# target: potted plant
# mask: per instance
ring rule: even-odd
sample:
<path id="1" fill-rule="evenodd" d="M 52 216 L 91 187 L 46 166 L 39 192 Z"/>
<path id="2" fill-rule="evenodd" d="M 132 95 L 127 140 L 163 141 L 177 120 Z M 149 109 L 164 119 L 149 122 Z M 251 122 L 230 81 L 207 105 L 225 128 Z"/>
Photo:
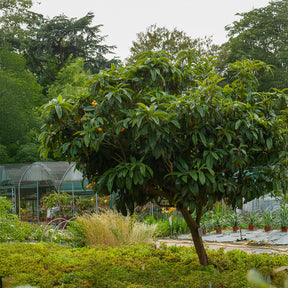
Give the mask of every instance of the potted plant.
<path id="1" fill-rule="evenodd" d="M 267 211 L 269 212 L 265 212 L 263 215 L 264 229 L 267 232 L 271 230 L 271 225 L 273 221 L 273 218 L 271 212 Z"/>
<path id="2" fill-rule="evenodd" d="M 239 217 L 237 213 L 232 213 L 234 214 L 231 214 L 229 218 L 229 222 L 231 223 L 233 231 L 235 232 L 239 230 L 240 221 Z"/>
<path id="3" fill-rule="evenodd" d="M 205 234 L 206 234 L 209 228 L 209 224 L 208 221 L 201 221 L 201 226 L 200 226 L 202 229 L 202 233 Z"/>
<path id="4" fill-rule="evenodd" d="M 217 214 L 215 214 L 213 218 L 214 228 L 215 226 L 216 233 L 222 233 L 222 228 L 223 220 L 221 215 Z"/>
<path id="5" fill-rule="evenodd" d="M 248 230 L 253 231 L 254 229 L 256 217 L 255 212 L 253 212 L 253 211 L 249 213 L 248 222 Z"/>
<path id="6" fill-rule="evenodd" d="M 288 209 L 284 203 L 281 207 L 281 208 L 279 212 L 281 228 L 282 233 L 283 232 L 287 232 L 288 222 Z"/>

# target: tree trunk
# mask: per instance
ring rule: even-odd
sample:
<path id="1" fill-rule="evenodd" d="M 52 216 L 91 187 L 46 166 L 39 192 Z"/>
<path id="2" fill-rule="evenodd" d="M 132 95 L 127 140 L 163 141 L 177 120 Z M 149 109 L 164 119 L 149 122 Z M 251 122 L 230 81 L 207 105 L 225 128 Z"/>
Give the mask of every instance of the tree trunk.
<path id="1" fill-rule="evenodd" d="M 208 258 L 202 239 L 203 238 L 199 235 L 199 231 L 198 229 L 200 228 L 187 209 L 181 208 L 180 210 L 190 230 L 194 244 L 199 260 L 200 264 L 204 266 L 208 266 L 209 265 Z"/>

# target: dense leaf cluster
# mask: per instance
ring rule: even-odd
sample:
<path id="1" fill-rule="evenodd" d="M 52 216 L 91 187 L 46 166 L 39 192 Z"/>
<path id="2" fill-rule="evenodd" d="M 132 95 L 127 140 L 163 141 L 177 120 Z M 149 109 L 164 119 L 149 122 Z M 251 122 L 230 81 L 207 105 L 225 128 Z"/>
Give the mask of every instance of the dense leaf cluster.
<path id="1" fill-rule="evenodd" d="M 260 196 L 268 189 L 279 189 L 279 183 L 270 177 L 285 153 L 286 127 L 285 117 L 286 96 L 283 92 L 257 93 L 258 82 L 255 74 L 266 67 L 264 63 L 249 61 L 237 62 L 230 66 L 235 75 L 235 82 L 222 88 L 219 84 L 221 82 L 214 69 L 215 64 L 212 58 L 198 58 L 194 55 L 182 53 L 175 63 L 171 63 L 165 53 L 145 53 L 140 56 L 136 65 L 118 69 L 114 67 L 108 71 L 102 71 L 91 80 L 92 94 L 80 98 L 72 105 L 71 100 L 50 102 L 44 108 L 44 113 L 50 107 L 46 130 L 43 134 L 44 152 L 51 148 L 56 151 L 62 150 L 70 161 L 76 161 L 79 167 L 91 181 L 97 183 L 95 187 L 99 193 L 108 194 L 116 190 L 127 205 L 129 201 L 143 204 L 149 200 L 164 197 L 173 205 L 181 203 L 192 212 L 197 207 L 211 206 L 218 200 L 226 198 L 231 204 L 241 206 L 242 198 L 247 201 Z M 94 98 L 97 105 L 91 105 Z"/>

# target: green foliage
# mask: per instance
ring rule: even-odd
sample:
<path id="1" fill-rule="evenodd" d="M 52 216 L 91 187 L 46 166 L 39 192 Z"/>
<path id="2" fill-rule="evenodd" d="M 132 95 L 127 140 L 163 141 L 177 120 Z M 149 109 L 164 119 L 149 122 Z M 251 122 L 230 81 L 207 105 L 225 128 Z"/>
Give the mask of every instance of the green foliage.
<path id="1" fill-rule="evenodd" d="M 73 203 L 73 196 L 65 192 L 59 193 L 53 190 L 54 191 L 52 191 L 46 195 L 43 196 L 41 200 L 41 205 L 42 207 L 51 209 L 54 207 L 58 207 L 58 205 L 61 209 L 62 215 L 65 219 L 67 212 L 71 212 Z"/>
<path id="2" fill-rule="evenodd" d="M 288 225 L 288 208 L 285 204 L 284 202 L 281 207 L 279 211 L 279 218 L 280 222 L 279 220 L 281 226 L 283 227 L 287 227 Z"/>
<path id="3" fill-rule="evenodd" d="M 102 69 L 109 68 L 112 63 L 117 63 L 116 59 L 109 60 L 104 57 L 111 52 L 116 47 L 103 44 L 106 37 L 99 34 L 102 25 L 91 26 L 94 18 L 94 13 L 90 12 L 82 18 L 73 18 L 69 19 L 67 16 L 63 15 L 56 16 L 51 19 L 46 19 L 43 17 L 41 22 L 32 31 L 32 35 L 24 43 L 25 48 L 24 52 L 30 68 L 38 77 L 39 82 L 45 87 L 54 82 L 59 71 L 67 66 L 72 60 L 80 57 L 84 59 L 85 63 L 85 69 L 95 73 Z"/>
<path id="4" fill-rule="evenodd" d="M 230 214 L 229 220 L 230 220 L 229 222 L 231 223 L 232 227 L 234 227 L 232 226 L 236 227 L 240 225 L 240 218 L 238 214 L 237 213 L 234 213 Z"/>
<path id="5" fill-rule="evenodd" d="M 19 221 L 18 217 L 16 215 L 12 214 L 12 204 L 4 197 L 0 197 L 0 232 L 1 230 L 0 237 L 0 243 L 12 241 L 24 241 L 28 240 L 31 236 L 33 230 L 32 226 L 28 223 Z"/>
<path id="6" fill-rule="evenodd" d="M 34 131 L 40 130 L 41 122 L 37 116 L 35 107 L 41 103 L 41 88 L 37 83 L 35 78 L 25 67 L 25 61 L 23 57 L 15 53 L 11 53 L 5 48 L 0 48 L 0 104 L 1 110 L 0 133 L 0 145 L 3 145 L 0 153 L 2 159 L 1 163 L 15 162 L 17 160 L 22 163 L 31 160 L 39 160 L 39 154 L 37 151 L 40 145 L 35 145 L 36 139 Z M 33 155 L 33 158 L 27 155 Z"/>
<path id="7" fill-rule="evenodd" d="M 266 7 L 258 8 L 246 13 L 239 13 L 240 19 L 227 26 L 226 29 L 230 38 L 228 42 L 224 44 L 224 48 L 226 56 L 226 63 L 230 63 L 239 60 L 248 59 L 261 60 L 268 64 L 273 66 L 274 77 L 267 75 L 261 75 L 259 80 L 260 84 L 260 89 L 265 91 L 273 87 L 280 89 L 288 88 L 287 75 L 287 36 L 286 38 L 288 27 L 286 17 L 288 10 L 288 0 L 282 1 L 271 1 Z"/>
<path id="8" fill-rule="evenodd" d="M 144 52 L 151 51 L 164 51 L 172 55 L 172 57 L 176 57 L 179 52 L 185 50 L 189 50 L 195 49 L 199 54 L 204 55 L 215 55 L 220 47 L 212 43 L 212 39 L 210 37 L 206 37 L 203 39 L 199 38 L 193 39 L 188 36 L 184 31 L 178 30 L 175 28 L 171 31 L 165 27 L 159 27 L 155 24 L 148 27 L 145 32 L 137 33 L 137 39 L 132 42 L 132 46 L 130 49 L 131 56 L 126 59 L 127 63 L 131 64 L 131 63 L 135 62 L 134 57 Z"/>
<path id="9" fill-rule="evenodd" d="M 256 221 L 256 216 L 255 211 L 254 213 L 253 211 L 249 213 L 249 219 L 248 217 L 249 221 L 248 219 L 248 225 L 255 225 Z"/>
<path id="10" fill-rule="evenodd" d="M 287 256 L 266 254 L 260 255 L 250 255 L 240 250 L 236 250 L 225 253 L 221 250 L 207 250 L 211 265 L 207 267 L 199 266 L 197 257 L 194 248 L 170 246 L 163 245 L 157 248 L 153 245 L 136 245 L 114 248 L 106 248 L 97 246 L 92 248 L 70 248 L 53 244 L 42 243 L 44 244 L 0 244 L 0 276 L 4 279 L 10 279 L 10 287 L 21 284 L 28 284 L 38 287 L 52 287 L 56 285 L 67 287 L 80 287 L 84 285 L 88 287 L 161 287 L 185 287 L 206 288 L 210 283 L 212 287 L 234 288 L 247 287 L 248 283 L 246 276 L 249 269 L 257 269 L 265 278 L 272 273 L 274 269 L 288 264 Z M 272 285 L 282 286 L 288 275 L 280 274 L 272 277 Z"/>
<path id="11" fill-rule="evenodd" d="M 169 217 L 163 218 L 162 218 L 157 221 L 153 218 L 154 222 L 150 217 L 145 219 L 144 222 L 150 224 L 157 224 L 157 228 L 156 231 L 155 236 L 160 237 L 175 236 L 188 233 L 188 228 L 187 224 L 182 216 L 183 215 L 176 215 L 172 217 L 172 228 L 171 230 L 171 225 L 169 221 Z"/>
<path id="12" fill-rule="evenodd" d="M 271 226 L 273 223 L 274 219 L 272 214 L 269 210 L 268 212 L 264 212 L 262 218 L 263 223 L 265 227 L 271 227 Z"/>
<path id="13" fill-rule="evenodd" d="M 0 19 L 0 38 L 3 42 L 0 45 L 0 46 L 4 44 L 4 40 L 8 40 L 6 39 L 13 36 L 12 35 L 16 38 L 16 35 L 21 38 L 24 39 L 26 35 L 25 31 L 22 26 L 29 23 L 31 24 L 31 19 L 36 16 L 35 13 L 31 12 L 30 9 L 33 4 L 32 0 L 2 0 L 0 3 L 0 12 L 1 10 Z M 4 34 L 6 37 L 3 38 Z"/>
<path id="14" fill-rule="evenodd" d="M 72 205 L 72 196 L 64 192 L 63 193 L 59 193 L 53 190 L 47 195 L 44 195 L 42 199 L 41 200 L 41 206 L 43 206 L 45 208 L 51 208 L 56 207 L 60 205 L 67 206 Z"/>
<path id="15" fill-rule="evenodd" d="M 69 159 L 77 162 L 79 167 L 92 182 L 97 182 L 98 192 L 108 194 L 118 189 L 123 198 L 142 203 L 148 200 L 148 195 L 158 197 L 164 193 L 171 202 L 184 201 L 184 205 L 194 211 L 196 202 L 212 205 L 216 201 L 226 197 L 232 204 L 241 206 L 240 199 L 250 200 L 263 193 L 264 182 L 268 188 L 278 180 L 264 176 L 268 173 L 273 176 L 273 169 L 283 155 L 286 134 L 278 132 L 286 127 L 285 114 L 272 117 L 273 108 L 280 104 L 276 99 L 280 97 L 287 98 L 278 92 L 265 94 L 256 92 L 254 70 L 262 69 L 263 63 L 244 62 L 231 65 L 237 76 L 233 84 L 224 88 L 218 87 L 217 83 L 222 80 L 216 76 L 211 58 L 198 59 L 195 64 L 196 68 L 171 63 L 164 53 L 147 53 L 140 56 L 137 65 L 118 69 L 114 67 L 108 72 L 101 72 L 92 79 L 94 93 L 98 102 L 93 106 L 93 98 L 84 98 L 75 103 L 74 111 L 83 110 L 81 119 L 85 119 L 85 123 L 73 125 L 78 113 L 52 113 L 44 107 L 44 114 L 48 116 L 42 140 L 44 151 L 51 149 L 63 151 Z M 147 186 L 152 180 L 164 191 L 151 191 Z M 63 133 L 63 125 L 72 129 L 70 133 Z M 265 156 L 269 151 L 269 159 Z"/>
<path id="16" fill-rule="evenodd" d="M 51 100 L 49 110 L 44 106 L 43 114 L 45 125 L 41 137 L 43 157 L 50 151 L 62 152 L 69 161 L 75 161 L 78 169 L 88 178 L 90 183 L 96 183 L 92 188 L 101 195 L 107 195 L 117 191 L 117 205 L 121 212 L 133 211 L 135 204 L 141 206 L 152 200 L 157 203 L 160 199 L 166 199 L 170 205 L 181 211 L 189 228 L 197 233 L 203 213 L 212 208 L 214 204 L 222 199 L 226 199 L 227 203 L 240 208 L 243 203 L 272 191 L 282 191 L 287 182 L 282 173 L 286 169 L 287 117 L 287 96 L 284 91 L 258 92 L 257 74 L 269 71 L 269 67 L 258 61 L 244 61 L 231 64 L 230 69 L 235 78 L 232 83 L 223 87 L 215 69 L 215 60 L 211 57 L 201 57 L 190 51 L 182 51 L 177 57 L 176 61 L 171 61 L 171 55 L 164 52 L 147 52 L 137 56 L 137 63 L 123 68 L 113 67 L 107 71 L 101 71 L 91 79 L 91 95 L 80 96 L 68 102 L 62 99 L 61 105 L 73 105 L 72 110 L 59 108 L 59 100 Z M 195 218 L 189 215 L 195 211 Z"/>
<path id="17" fill-rule="evenodd" d="M 49 99 L 57 98 L 60 93 L 64 98 L 69 97 L 73 97 L 73 95 L 77 95 L 86 94 L 89 92 L 88 87 L 84 87 L 89 78 L 89 73 L 85 71 L 84 67 L 85 63 L 83 58 L 79 58 L 75 59 L 65 67 L 59 71 L 55 81 L 53 83 L 49 88 L 47 92 L 47 95 Z"/>

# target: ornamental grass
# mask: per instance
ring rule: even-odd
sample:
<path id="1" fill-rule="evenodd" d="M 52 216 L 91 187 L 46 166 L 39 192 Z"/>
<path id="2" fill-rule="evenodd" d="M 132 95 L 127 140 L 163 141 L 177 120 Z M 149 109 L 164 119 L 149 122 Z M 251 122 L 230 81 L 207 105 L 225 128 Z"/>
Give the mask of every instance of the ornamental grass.
<path id="1" fill-rule="evenodd" d="M 76 218 L 76 220 L 71 223 L 69 228 L 68 228 L 71 233 L 72 245 L 78 246 L 107 245 L 113 247 L 134 243 L 140 243 L 147 244 L 152 238 L 156 231 L 156 225 L 147 225 L 147 224 L 138 222 L 134 216 L 124 216 L 117 212 L 110 210 L 108 210 L 100 214 L 85 214 L 82 216 Z"/>

